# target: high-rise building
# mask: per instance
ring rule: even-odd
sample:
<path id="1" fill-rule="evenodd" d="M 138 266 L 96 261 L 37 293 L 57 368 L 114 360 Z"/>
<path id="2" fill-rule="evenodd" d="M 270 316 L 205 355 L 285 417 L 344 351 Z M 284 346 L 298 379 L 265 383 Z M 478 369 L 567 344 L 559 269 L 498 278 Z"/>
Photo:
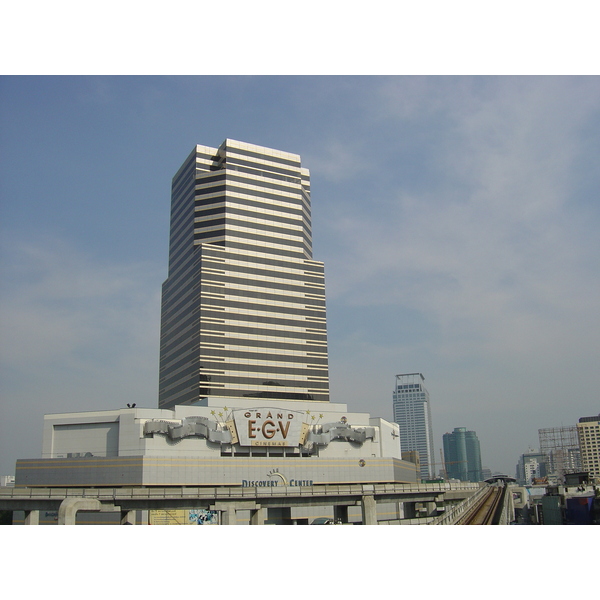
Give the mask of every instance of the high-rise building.
<path id="1" fill-rule="evenodd" d="M 469 431 L 464 427 L 459 427 L 454 429 L 452 433 L 447 433 L 443 435 L 443 442 L 446 472 L 449 478 L 454 478 L 463 481 L 477 482 L 482 481 L 482 472 L 480 443 L 476 434 L 474 431 Z"/>
<path id="2" fill-rule="evenodd" d="M 577 424 L 577 429 L 581 459 L 581 464 L 583 471 L 588 472 L 589 477 L 600 481 L 600 414 L 596 416 L 580 418 Z"/>
<path id="3" fill-rule="evenodd" d="M 532 485 L 535 479 L 541 478 L 546 476 L 546 458 L 544 454 L 530 448 L 527 453 L 522 454 L 516 466 L 516 478 L 519 485 Z"/>
<path id="4" fill-rule="evenodd" d="M 581 460 L 576 426 L 562 426 L 560 427 L 546 428 L 538 430 L 540 445 L 540 451 L 545 455 L 546 461 L 547 474 L 551 483 L 563 482 L 565 474 L 581 471 Z"/>
<path id="5" fill-rule="evenodd" d="M 208 397 L 225 399 L 256 398 L 283 400 L 329 401 L 329 389 L 324 272 L 324 264 L 312 259 L 310 176 L 298 155 L 226 139 L 219 148 L 196 146 L 172 180 L 169 269 L 162 293 L 159 392 L 159 409 L 189 404 Z"/>
<path id="6" fill-rule="evenodd" d="M 435 477 L 434 446 L 429 394 L 423 383 L 425 379 L 421 373 L 397 374 L 393 398 L 393 407 L 394 421 L 400 426 L 400 439 L 402 451 L 418 451 L 420 460 L 420 471 L 422 480 Z"/>

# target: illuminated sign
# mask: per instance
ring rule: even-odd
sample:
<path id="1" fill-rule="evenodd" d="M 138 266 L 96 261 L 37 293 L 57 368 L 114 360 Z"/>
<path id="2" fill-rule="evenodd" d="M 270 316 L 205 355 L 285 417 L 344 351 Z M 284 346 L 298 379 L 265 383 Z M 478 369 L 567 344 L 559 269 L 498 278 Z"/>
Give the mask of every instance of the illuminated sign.
<path id="1" fill-rule="evenodd" d="M 301 445 L 306 435 L 307 425 L 301 422 L 304 412 L 268 408 L 264 409 L 257 409 L 237 410 L 233 411 L 233 419 L 238 440 L 241 446 L 281 446 L 285 447 Z"/>

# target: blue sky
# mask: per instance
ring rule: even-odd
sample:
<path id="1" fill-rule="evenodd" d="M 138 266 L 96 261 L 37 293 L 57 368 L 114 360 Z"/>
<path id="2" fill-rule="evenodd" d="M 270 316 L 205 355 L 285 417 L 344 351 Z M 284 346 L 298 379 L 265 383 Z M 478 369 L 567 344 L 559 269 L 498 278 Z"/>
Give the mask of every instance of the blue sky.
<path id="1" fill-rule="evenodd" d="M 228 137 L 300 154 L 312 177 L 314 258 L 326 262 L 331 400 L 390 419 L 395 374 L 422 371 L 430 394 L 437 454 L 443 434 L 461 425 L 478 432 L 484 465 L 513 474 L 518 455 L 538 445 L 538 428 L 575 424 L 578 418 L 600 413 L 598 370 L 600 321 L 599 222 L 600 81 L 598 77 L 275 76 L 113 77 L 0 77 L 0 370 L 0 474 L 13 473 L 15 459 L 37 457 L 41 452 L 42 421 L 44 413 L 115 408 L 130 402 L 149 407 L 157 406 L 160 287 L 166 276 L 171 178 L 196 143 L 215 147 Z"/>

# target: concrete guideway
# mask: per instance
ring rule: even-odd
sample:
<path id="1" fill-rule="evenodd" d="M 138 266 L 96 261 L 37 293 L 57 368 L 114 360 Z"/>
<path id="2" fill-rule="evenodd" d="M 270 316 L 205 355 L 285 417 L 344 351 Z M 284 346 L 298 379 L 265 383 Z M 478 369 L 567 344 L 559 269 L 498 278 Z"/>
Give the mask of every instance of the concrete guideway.
<path id="1" fill-rule="evenodd" d="M 506 525 L 514 520 L 514 504 L 510 485 L 503 486 L 493 485 L 486 485 L 473 495 L 453 507 L 448 511 L 427 524 L 434 525 Z"/>
<path id="2" fill-rule="evenodd" d="M 361 506 L 362 524 L 377 524 L 377 504 L 402 503 L 409 508 L 418 503 L 425 503 L 430 511 L 435 511 L 437 505 L 441 503 L 462 501 L 476 493 L 480 488 L 479 484 L 466 483 L 404 484 L 385 483 L 377 484 L 321 485 L 297 487 L 243 487 L 238 486 L 208 487 L 134 487 L 110 488 L 0 488 L 0 510 L 25 511 L 25 524 L 39 524 L 39 516 L 35 515 L 41 510 L 59 511 L 59 524 L 74 524 L 77 511 L 112 512 L 121 511 L 121 522 L 134 522 L 133 515 L 135 510 L 203 509 L 220 511 L 222 524 L 236 524 L 236 511 L 245 510 L 250 512 L 250 524 L 264 524 L 266 508 L 279 508 L 333 506 L 342 517 L 347 514 L 347 506 Z"/>

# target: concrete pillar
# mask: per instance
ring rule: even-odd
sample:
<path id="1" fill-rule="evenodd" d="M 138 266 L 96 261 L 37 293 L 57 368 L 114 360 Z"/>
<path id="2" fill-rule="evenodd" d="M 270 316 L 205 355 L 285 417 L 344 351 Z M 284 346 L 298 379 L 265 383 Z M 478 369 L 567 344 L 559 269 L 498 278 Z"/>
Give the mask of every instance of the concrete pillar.
<path id="1" fill-rule="evenodd" d="M 59 508 L 58 515 L 58 525 L 76 525 L 76 515 L 78 510 L 101 511 L 102 506 L 99 500 L 73 497 L 67 497 L 62 502 Z"/>
<path id="2" fill-rule="evenodd" d="M 405 502 L 403 503 L 404 509 L 404 518 L 407 519 L 412 519 L 417 517 L 416 510 L 416 503 L 414 502 Z"/>
<path id="3" fill-rule="evenodd" d="M 377 525 L 377 516 L 376 503 L 375 499 L 373 495 L 364 495 L 361 499 L 362 517 L 362 521 L 363 525 Z"/>
<path id="4" fill-rule="evenodd" d="M 236 505 L 232 503 L 225 507 L 221 508 L 221 525 L 237 525 Z"/>
<path id="5" fill-rule="evenodd" d="M 27 525 L 39 525 L 39 510 L 33 510 L 27 511 L 26 509 L 25 514 L 24 524 Z"/>
<path id="6" fill-rule="evenodd" d="M 251 510 L 250 525 L 264 525 L 265 517 L 265 509 L 257 505 L 257 510 Z"/>
<path id="7" fill-rule="evenodd" d="M 435 516 L 437 511 L 437 507 L 435 502 L 426 502 L 424 505 L 426 509 L 426 515 L 429 516 Z"/>
<path id="8" fill-rule="evenodd" d="M 121 510 L 121 525 L 136 525 L 136 510 Z"/>

